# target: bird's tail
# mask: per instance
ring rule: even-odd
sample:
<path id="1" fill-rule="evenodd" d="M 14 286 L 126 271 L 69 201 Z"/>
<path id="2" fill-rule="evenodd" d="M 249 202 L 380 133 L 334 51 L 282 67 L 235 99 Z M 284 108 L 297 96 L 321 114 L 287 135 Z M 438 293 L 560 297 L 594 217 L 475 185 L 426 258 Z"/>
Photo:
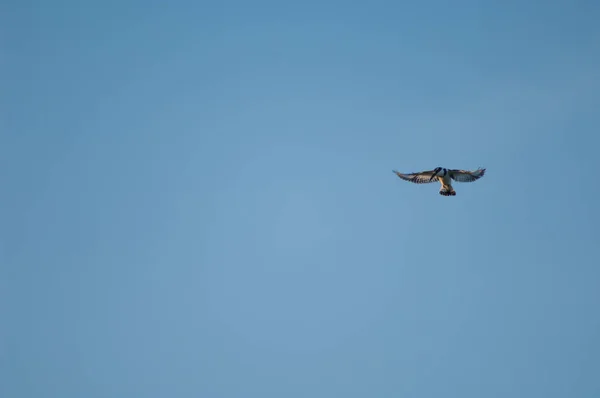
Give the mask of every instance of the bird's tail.
<path id="1" fill-rule="evenodd" d="M 451 187 L 442 187 L 439 192 L 440 195 L 445 196 L 456 196 L 456 193 L 454 189 L 450 186 Z"/>

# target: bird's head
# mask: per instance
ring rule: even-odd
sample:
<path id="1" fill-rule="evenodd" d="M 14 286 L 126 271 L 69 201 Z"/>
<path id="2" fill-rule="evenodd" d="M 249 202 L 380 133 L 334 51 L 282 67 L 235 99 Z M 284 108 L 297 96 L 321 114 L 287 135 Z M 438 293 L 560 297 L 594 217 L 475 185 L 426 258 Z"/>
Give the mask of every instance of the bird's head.
<path id="1" fill-rule="evenodd" d="M 430 181 L 431 181 L 439 175 L 442 170 L 442 167 L 436 167 L 433 171 L 432 175 L 430 179 Z"/>

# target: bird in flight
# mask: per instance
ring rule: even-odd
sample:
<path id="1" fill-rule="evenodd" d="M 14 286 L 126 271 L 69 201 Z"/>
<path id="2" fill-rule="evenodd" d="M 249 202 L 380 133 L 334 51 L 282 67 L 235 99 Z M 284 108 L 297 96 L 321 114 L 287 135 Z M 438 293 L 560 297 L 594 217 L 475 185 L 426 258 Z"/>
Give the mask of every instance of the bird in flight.
<path id="1" fill-rule="evenodd" d="M 477 180 L 485 174 L 486 168 L 479 168 L 475 171 L 471 171 L 455 169 L 448 169 L 440 167 L 437 167 L 432 170 L 406 174 L 401 173 L 395 170 L 392 171 L 400 178 L 404 180 L 418 184 L 429 183 L 433 182 L 437 180 L 441 183 L 441 188 L 438 194 L 445 196 L 455 196 L 456 192 L 452 186 L 452 180 L 459 182 L 472 182 Z"/>

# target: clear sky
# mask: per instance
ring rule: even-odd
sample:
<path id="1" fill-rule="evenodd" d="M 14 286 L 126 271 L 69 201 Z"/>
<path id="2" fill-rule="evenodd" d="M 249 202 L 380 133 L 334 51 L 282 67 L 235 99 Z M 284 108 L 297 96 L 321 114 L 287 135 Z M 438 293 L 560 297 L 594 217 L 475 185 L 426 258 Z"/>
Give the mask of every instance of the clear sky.
<path id="1" fill-rule="evenodd" d="M 0 6 L 1 67 L 0 181 L 0 396 L 8 398 L 154 398 L 171 397 L 238 398 L 402 397 L 413 398 L 600 397 L 600 205 L 600 188 L 596 181 L 600 159 L 600 2 L 592 0 L 536 1 L 251 1 L 5 1 Z M 488 168 L 487 176 L 471 184 L 456 184 L 457 197 L 440 197 L 438 184 L 416 185 L 397 179 L 391 169 L 409 172 L 435 168 Z"/>

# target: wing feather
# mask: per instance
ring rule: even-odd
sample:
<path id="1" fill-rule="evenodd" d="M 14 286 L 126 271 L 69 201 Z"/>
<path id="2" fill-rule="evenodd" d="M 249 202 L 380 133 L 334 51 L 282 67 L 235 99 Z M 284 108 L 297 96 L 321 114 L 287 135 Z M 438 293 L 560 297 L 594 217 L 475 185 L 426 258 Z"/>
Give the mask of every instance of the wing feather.
<path id="1" fill-rule="evenodd" d="M 436 182 L 438 178 L 431 180 L 431 178 L 435 172 L 432 170 L 415 173 L 410 173 L 406 174 L 400 173 L 394 169 L 393 171 L 398 177 L 402 179 L 413 183 L 420 184 Z"/>
<path id="2" fill-rule="evenodd" d="M 486 169 L 484 168 L 478 168 L 477 170 L 473 171 L 454 169 L 449 170 L 450 176 L 452 179 L 458 182 L 471 182 L 475 181 L 484 176 Z"/>

